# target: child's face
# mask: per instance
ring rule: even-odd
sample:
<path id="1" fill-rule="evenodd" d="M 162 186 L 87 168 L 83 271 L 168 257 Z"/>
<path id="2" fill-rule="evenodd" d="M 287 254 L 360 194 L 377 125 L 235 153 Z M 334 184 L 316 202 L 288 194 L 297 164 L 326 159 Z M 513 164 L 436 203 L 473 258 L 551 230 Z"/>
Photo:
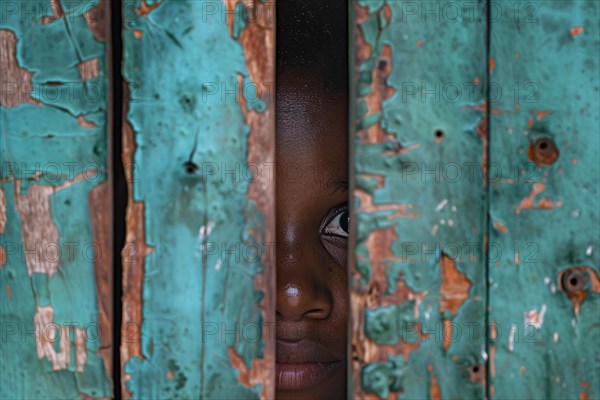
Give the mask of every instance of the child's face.
<path id="1" fill-rule="evenodd" d="M 345 95 L 327 95 L 318 82 L 307 77 L 289 73 L 278 77 L 277 108 L 277 212 L 277 339 L 276 350 L 277 368 L 276 379 L 278 399 L 336 399 L 345 397 L 348 295 L 346 266 L 348 218 L 347 201 L 348 162 L 347 113 L 347 100 Z"/>

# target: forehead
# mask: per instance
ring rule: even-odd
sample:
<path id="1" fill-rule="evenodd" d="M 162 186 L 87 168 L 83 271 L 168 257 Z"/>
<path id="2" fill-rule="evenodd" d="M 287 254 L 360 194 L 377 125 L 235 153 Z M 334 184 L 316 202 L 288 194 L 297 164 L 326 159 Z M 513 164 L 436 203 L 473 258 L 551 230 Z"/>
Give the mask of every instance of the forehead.
<path id="1" fill-rule="evenodd" d="M 345 155 L 348 141 L 347 137 L 348 131 L 347 95 L 338 91 L 328 90 L 320 80 L 305 74 L 289 72 L 278 76 L 277 87 L 277 150 L 286 152 L 289 147 L 294 147 L 298 150 L 312 147 L 317 152 L 331 152 L 338 148 L 342 149 Z"/>

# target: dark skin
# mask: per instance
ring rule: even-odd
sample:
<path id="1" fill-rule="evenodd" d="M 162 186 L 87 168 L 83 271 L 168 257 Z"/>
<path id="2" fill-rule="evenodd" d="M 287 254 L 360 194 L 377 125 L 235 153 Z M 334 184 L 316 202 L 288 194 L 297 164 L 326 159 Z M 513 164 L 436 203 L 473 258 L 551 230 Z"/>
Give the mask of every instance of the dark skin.
<path id="1" fill-rule="evenodd" d="M 348 305 L 347 248 L 347 188 L 348 174 L 347 101 L 346 94 L 328 92 L 320 79 L 301 72 L 295 73 L 290 72 L 278 76 L 277 107 L 277 201 L 277 299 L 277 399 L 344 399 L 346 394 L 346 354 Z M 299 372 L 298 365 L 317 365 L 323 369 L 313 373 Z M 288 364 L 287 372 L 281 372 L 282 364 Z"/>

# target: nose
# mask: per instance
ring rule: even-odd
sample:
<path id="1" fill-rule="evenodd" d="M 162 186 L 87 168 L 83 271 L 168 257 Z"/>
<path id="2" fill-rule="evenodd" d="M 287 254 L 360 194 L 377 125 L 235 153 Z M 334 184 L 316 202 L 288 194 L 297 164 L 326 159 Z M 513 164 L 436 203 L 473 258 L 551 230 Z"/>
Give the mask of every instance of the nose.
<path id="1" fill-rule="evenodd" d="M 297 279 L 292 283 L 284 283 L 280 288 L 278 284 L 277 305 L 277 316 L 280 320 L 297 322 L 304 319 L 323 320 L 328 318 L 332 309 L 331 295 L 328 290 L 321 289 L 318 284 L 306 282 L 300 283 Z"/>
<path id="2" fill-rule="evenodd" d="M 327 319 L 331 313 L 333 306 L 333 296 L 327 284 L 327 267 L 319 265 L 310 255 L 309 243 L 318 244 L 310 240 L 306 240 L 307 236 L 301 235 L 290 235 L 288 231 L 285 237 L 281 237 L 283 246 L 278 246 L 277 269 L 277 293 L 276 304 L 277 318 L 282 321 L 321 320 Z"/>

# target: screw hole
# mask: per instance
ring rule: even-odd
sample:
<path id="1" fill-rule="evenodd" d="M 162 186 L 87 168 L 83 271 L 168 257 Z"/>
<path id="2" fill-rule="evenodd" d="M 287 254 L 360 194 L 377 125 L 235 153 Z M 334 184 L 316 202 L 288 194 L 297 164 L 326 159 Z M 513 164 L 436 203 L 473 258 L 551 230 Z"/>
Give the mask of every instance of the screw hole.
<path id="1" fill-rule="evenodd" d="M 198 170 L 198 166 L 194 163 L 190 161 L 188 161 L 184 163 L 184 168 L 187 174 L 192 174 Z"/>
<path id="2" fill-rule="evenodd" d="M 478 373 L 479 371 L 479 366 L 473 366 L 472 369 L 473 373 Z"/>
<path id="3" fill-rule="evenodd" d="M 573 277 L 574 278 L 571 278 L 569 282 L 572 286 L 576 286 L 578 282 L 577 278 Z"/>
<path id="4" fill-rule="evenodd" d="M 435 133 L 436 138 L 442 138 L 444 136 L 444 132 L 441 130 L 436 130 Z"/>
<path id="5" fill-rule="evenodd" d="M 533 142 L 530 143 L 528 151 L 528 158 L 535 163 L 538 167 L 551 165 L 556 161 L 559 156 L 559 151 L 555 144 L 553 140 L 549 138 L 541 138 Z"/>

